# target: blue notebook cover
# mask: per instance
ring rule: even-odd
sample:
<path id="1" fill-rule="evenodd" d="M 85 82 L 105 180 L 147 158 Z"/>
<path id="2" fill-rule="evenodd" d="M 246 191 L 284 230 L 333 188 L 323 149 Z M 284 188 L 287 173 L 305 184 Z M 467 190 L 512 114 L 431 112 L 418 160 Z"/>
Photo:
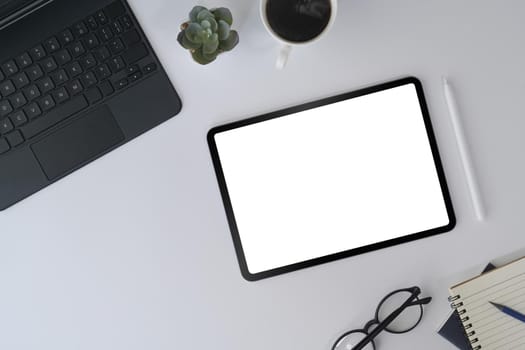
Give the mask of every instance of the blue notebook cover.
<path id="1" fill-rule="evenodd" d="M 464 329 L 457 311 L 454 311 L 447 320 L 441 327 L 438 331 L 438 335 L 439 334 L 453 344 L 459 349 L 464 350 L 473 350 L 466 335 Z M 490 262 L 483 271 L 482 273 L 487 272 L 495 268 Z"/>

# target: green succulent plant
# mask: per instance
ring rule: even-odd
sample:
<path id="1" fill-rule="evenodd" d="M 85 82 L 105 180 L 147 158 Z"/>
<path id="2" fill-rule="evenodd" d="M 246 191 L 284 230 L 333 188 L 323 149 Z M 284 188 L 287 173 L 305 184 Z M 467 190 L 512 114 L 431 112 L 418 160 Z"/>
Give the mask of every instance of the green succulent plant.
<path id="1" fill-rule="evenodd" d="M 189 14 L 189 20 L 181 25 L 181 30 L 177 39 L 181 46 L 190 51 L 194 60 L 199 63 L 204 65 L 213 62 L 220 53 L 232 50 L 239 43 L 239 36 L 237 32 L 231 29 L 233 18 L 230 10 L 224 7 L 211 9 L 209 10 L 202 6 L 195 6 Z"/>

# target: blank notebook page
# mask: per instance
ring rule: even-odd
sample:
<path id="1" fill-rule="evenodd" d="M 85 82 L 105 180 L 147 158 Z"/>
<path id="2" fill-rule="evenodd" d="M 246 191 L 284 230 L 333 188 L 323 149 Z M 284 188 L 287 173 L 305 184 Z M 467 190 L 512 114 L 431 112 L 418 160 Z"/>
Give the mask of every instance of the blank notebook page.
<path id="1" fill-rule="evenodd" d="M 474 332 L 470 337 L 473 349 L 480 345 L 482 350 L 500 350 L 525 349 L 525 323 L 508 316 L 494 307 L 489 302 L 493 302 L 507 306 L 525 315 L 525 257 L 500 268 L 450 288 L 451 295 L 459 297 L 454 303 L 459 304 L 458 311 L 465 311 L 460 317 L 469 319 L 463 322 L 467 333 Z"/>

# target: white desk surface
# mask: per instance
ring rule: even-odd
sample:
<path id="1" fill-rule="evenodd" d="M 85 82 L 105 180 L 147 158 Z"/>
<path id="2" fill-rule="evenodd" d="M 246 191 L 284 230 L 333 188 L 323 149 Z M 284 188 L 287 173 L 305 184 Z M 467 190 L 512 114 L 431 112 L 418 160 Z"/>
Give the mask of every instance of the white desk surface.
<path id="1" fill-rule="evenodd" d="M 175 40 L 179 25 L 195 2 L 188 0 L 134 0 L 130 1 L 184 103 L 182 114 L 6 211 L 0 213 L 0 349 L 89 350 L 197 349 L 252 350 L 328 349 L 342 331 L 363 326 L 372 317 L 378 302 L 388 291 L 417 284 L 435 299 L 426 309 L 423 321 L 417 329 L 405 335 L 380 334 L 377 349 L 454 349 L 434 332 L 448 314 L 447 287 L 480 271 L 488 260 L 525 248 L 523 216 L 525 192 L 522 150 L 525 146 L 525 47 L 523 43 L 525 1 L 497 1 L 341 0 L 337 21 L 332 31 L 322 41 L 294 51 L 284 72 L 273 69 L 278 47 L 264 30 L 258 16 L 258 2 L 238 0 L 204 1 L 208 5 L 228 5 L 233 10 L 242 43 L 234 50 L 206 68 L 195 64 Z M 208 130 L 215 125 L 411 74 L 422 80 L 458 220 L 457 228 L 449 233 L 253 283 L 244 281 L 240 274 L 205 137 Z M 475 220 L 441 86 L 441 75 L 448 75 L 455 88 L 489 218 L 482 224 Z"/>

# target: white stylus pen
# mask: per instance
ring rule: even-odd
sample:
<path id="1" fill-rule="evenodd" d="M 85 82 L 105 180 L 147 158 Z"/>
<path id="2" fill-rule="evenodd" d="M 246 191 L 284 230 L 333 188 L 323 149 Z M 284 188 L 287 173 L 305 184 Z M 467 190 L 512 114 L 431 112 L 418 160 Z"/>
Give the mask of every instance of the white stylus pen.
<path id="1" fill-rule="evenodd" d="M 443 77 L 443 85 L 445 98 L 447 103 L 458 146 L 459 152 L 471 198 L 474 211 L 476 216 L 479 221 L 483 221 L 485 217 L 485 212 L 482 201 L 479 186 L 474 173 L 474 169 L 468 149 L 463 128 L 459 117 L 458 106 L 451 87 L 446 77 Z"/>

